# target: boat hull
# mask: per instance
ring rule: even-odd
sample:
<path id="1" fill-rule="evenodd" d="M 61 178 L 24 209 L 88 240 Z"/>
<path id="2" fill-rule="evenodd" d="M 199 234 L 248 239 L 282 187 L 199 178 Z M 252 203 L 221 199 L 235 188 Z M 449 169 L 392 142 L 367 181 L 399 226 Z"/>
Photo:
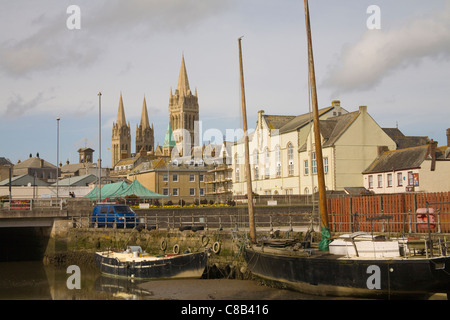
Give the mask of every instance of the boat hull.
<path id="1" fill-rule="evenodd" d="M 200 278 L 205 270 L 207 259 L 207 252 L 199 252 L 197 253 L 182 254 L 173 256 L 169 256 L 155 260 L 144 260 L 140 259 L 136 261 L 121 261 L 113 256 L 109 257 L 108 254 L 100 253 L 95 253 L 95 262 L 102 273 L 107 275 L 121 277 L 144 279 L 156 279 L 179 278 Z"/>
<path id="2" fill-rule="evenodd" d="M 251 248 L 245 248 L 244 257 L 251 272 L 259 277 L 283 283 L 290 288 L 306 293 L 325 296 L 339 296 L 371 298 L 382 298 L 409 297 L 426 298 L 435 293 L 450 293 L 450 257 L 402 259 L 355 259 L 327 254 L 320 254 L 308 256 L 292 256 Z"/>

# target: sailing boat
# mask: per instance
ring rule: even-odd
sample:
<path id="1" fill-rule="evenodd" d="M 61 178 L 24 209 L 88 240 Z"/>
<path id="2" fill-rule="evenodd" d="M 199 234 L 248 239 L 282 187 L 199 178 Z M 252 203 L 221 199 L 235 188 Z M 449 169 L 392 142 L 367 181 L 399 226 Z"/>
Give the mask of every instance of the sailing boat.
<path id="1" fill-rule="evenodd" d="M 332 241 L 328 227 L 327 210 L 320 131 L 318 116 L 318 107 L 309 15 L 308 0 L 305 0 L 305 16 L 308 44 L 309 70 L 314 119 L 314 134 L 317 162 L 321 232 L 321 240 L 317 250 L 305 245 L 303 249 L 298 246 L 280 245 L 280 241 L 259 243 L 252 237 L 242 253 L 250 271 L 259 277 L 284 283 L 288 288 L 311 294 L 330 296 L 392 298 L 396 296 L 425 298 L 435 293 L 447 293 L 447 298 L 450 298 L 450 256 L 444 256 L 445 252 L 440 251 L 438 256 L 433 256 L 433 248 L 426 248 L 427 256 L 409 254 L 413 245 L 402 239 L 389 239 L 382 235 L 376 235 L 359 232 L 342 236 Z M 253 217 L 249 210 L 250 234 L 255 234 Z M 250 186 L 249 198 L 251 194 L 251 180 L 248 176 L 249 168 L 247 168 L 247 186 Z M 241 47 L 239 39 L 239 52 L 241 57 Z M 243 81 L 241 64 L 241 82 Z M 243 98 L 243 109 L 246 103 Z"/>

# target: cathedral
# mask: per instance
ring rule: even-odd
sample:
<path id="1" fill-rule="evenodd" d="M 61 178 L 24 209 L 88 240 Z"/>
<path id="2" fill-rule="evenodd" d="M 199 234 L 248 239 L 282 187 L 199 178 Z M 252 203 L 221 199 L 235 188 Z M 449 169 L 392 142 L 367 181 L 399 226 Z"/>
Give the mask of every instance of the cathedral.
<path id="1" fill-rule="evenodd" d="M 193 95 L 190 89 L 185 63 L 184 56 L 182 58 L 177 88 L 174 93 L 170 89 L 169 108 L 169 120 L 168 133 L 166 133 L 166 140 L 168 134 L 172 135 L 173 129 L 173 139 L 179 153 L 183 150 L 190 149 L 198 145 L 198 132 L 199 110 L 197 91 Z M 130 123 L 126 122 L 123 99 L 121 93 L 119 103 L 117 121 L 113 123 L 112 132 L 112 166 L 114 167 L 120 160 L 130 158 L 132 153 L 131 148 L 131 132 Z M 140 124 L 136 126 L 135 153 L 138 154 L 168 155 L 167 151 L 155 146 L 154 141 L 154 131 L 153 124 L 150 126 L 146 101 L 144 96 Z M 175 146 L 171 143 L 166 146 L 167 142 L 165 140 L 163 148 L 169 148 L 171 149 Z M 170 136 L 168 141 L 172 141 Z"/>

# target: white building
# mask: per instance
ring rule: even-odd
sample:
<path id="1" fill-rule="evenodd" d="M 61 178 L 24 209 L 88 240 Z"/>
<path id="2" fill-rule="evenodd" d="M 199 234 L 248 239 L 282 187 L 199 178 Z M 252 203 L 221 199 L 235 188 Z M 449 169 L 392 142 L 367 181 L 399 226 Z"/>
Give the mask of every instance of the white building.
<path id="1" fill-rule="evenodd" d="M 435 142 L 432 141 L 427 145 L 383 152 L 363 173 L 364 187 L 369 190 L 375 193 L 392 193 L 415 192 L 445 192 L 450 191 L 450 157 L 450 145 L 437 148 Z"/>
<path id="2" fill-rule="evenodd" d="M 300 167 L 299 148 L 304 145 L 311 129 L 312 113 L 307 113 L 297 116 L 267 115 L 261 109 L 258 113 L 258 118 L 255 131 L 249 134 L 249 149 L 253 192 L 262 195 L 293 194 L 300 194 L 300 180 L 301 176 Z M 245 166 L 245 151 L 243 138 L 233 145 L 232 150 L 233 159 L 232 161 L 233 195 L 243 195 L 247 194 Z M 340 101 L 333 101 L 331 106 L 319 110 L 319 118 L 323 120 L 347 113 L 340 105 Z"/>

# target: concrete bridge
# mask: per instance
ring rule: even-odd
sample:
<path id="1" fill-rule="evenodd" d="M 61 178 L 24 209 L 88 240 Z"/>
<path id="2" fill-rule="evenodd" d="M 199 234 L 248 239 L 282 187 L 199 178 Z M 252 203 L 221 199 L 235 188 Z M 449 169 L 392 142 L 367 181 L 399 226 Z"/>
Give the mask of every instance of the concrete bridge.
<path id="1" fill-rule="evenodd" d="M 55 200 L 48 199 L 44 200 L 15 200 L 10 203 L 3 203 L 0 207 L 0 261 L 35 260 L 41 259 L 48 245 L 51 235 L 54 230 L 57 221 L 66 221 L 73 215 L 89 215 L 91 206 L 90 202 L 83 199 L 63 199 Z"/>

